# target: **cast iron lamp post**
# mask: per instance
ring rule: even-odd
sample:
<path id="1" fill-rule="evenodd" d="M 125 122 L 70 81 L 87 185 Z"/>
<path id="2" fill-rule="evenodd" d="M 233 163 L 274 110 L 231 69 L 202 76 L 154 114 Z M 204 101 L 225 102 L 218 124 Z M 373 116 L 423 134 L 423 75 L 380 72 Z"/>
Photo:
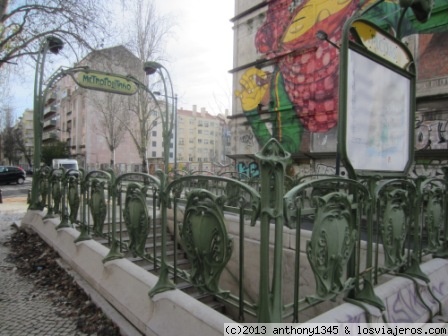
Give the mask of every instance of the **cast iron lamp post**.
<path id="1" fill-rule="evenodd" d="M 169 171 L 168 162 L 169 164 L 169 146 L 173 133 L 174 124 L 175 116 L 175 100 L 173 88 L 171 79 L 169 74 L 167 70 L 164 66 L 159 63 L 155 62 L 144 62 L 144 70 L 147 75 L 152 75 L 157 72 L 162 80 L 164 91 L 161 95 L 165 98 L 164 107 L 165 111 L 160 111 L 163 131 L 162 130 L 163 145 L 164 151 L 163 155 L 164 161 L 164 171 L 167 175 Z M 171 104 L 169 103 L 169 99 L 172 99 Z M 169 86 L 170 91 L 169 93 L 167 83 Z"/>
<path id="2" fill-rule="evenodd" d="M 34 132 L 34 150 L 33 167 L 38 177 L 40 173 L 41 153 L 43 122 L 43 110 L 45 102 L 44 101 L 45 98 L 43 94 L 44 70 L 44 66 L 47 52 L 50 51 L 51 53 L 58 54 L 63 47 L 63 43 L 62 40 L 54 36 L 47 36 L 42 41 L 39 48 L 35 74 L 34 91 L 33 116 Z M 39 192 L 40 194 L 39 178 L 33 178 L 30 204 L 29 208 L 32 210 L 42 210 L 42 204 L 39 203 Z"/>
<path id="3" fill-rule="evenodd" d="M 176 174 L 177 168 L 177 151 L 178 131 L 178 126 L 177 128 L 178 122 L 177 99 L 178 99 L 177 94 L 173 96 L 175 97 L 170 96 L 166 97 L 172 99 L 174 102 L 174 132 L 173 136 L 174 148 L 174 174 Z M 159 96 L 166 96 L 161 93 L 155 90 L 154 95 Z"/>
<path id="4" fill-rule="evenodd" d="M 161 201 L 162 237 L 161 266 L 160 271 L 159 280 L 149 294 L 151 296 L 176 287 L 169 278 L 168 267 L 166 263 L 166 244 L 167 222 L 167 207 L 170 195 L 166 194 L 165 190 L 168 184 L 169 162 L 169 153 L 170 141 L 172 137 L 175 117 L 175 98 L 171 78 L 166 68 L 162 65 L 156 62 L 144 62 L 144 70 L 147 75 L 152 75 L 157 72 L 162 81 L 164 91 L 162 95 L 165 99 L 163 111 L 157 101 L 155 102 L 158 106 L 162 123 L 162 133 L 164 153 L 163 152 L 164 164 L 164 171 L 161 175 L 161 186 L 160 197 Z M 169 99 L 172 100 L 170 105 Z"/>

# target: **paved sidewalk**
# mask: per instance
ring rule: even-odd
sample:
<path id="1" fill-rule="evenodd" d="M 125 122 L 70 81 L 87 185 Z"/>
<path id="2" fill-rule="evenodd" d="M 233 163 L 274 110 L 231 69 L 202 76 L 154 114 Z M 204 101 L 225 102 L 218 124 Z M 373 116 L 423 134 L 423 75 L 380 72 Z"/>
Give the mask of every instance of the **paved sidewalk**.
<path id="1" fill-rule="evenodd" d="M 61 308 L 53 306 L 51 301 L 47 298 L 44 290 L 33 286 L 33 282 L 29 279 L 21 276 L 16 272 L 15 265 L 8 261 L 9 246 L 8 243 L 9 238 L 15 231 L 10 225 L 14 223 L 19 224 L 27 210 L 26 197 L 12 197 L 3 199 L 3 203 L 0 203 L 0 336 L 45 335 L 56 335 L 60 336 L 67 335 L 87 335 L 76 330 L 76 318 L 61 317 Z"/>

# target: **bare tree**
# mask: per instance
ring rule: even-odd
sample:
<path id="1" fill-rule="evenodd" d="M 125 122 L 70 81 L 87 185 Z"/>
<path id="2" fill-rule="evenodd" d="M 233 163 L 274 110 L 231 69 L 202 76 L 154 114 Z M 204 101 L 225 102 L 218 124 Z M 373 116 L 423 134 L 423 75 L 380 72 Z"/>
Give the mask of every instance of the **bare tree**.
<path id="1" fill-rule="evenodd" d="M 172 25 L 169 18 L 158 14 L 153 1 L 148 1 L 138 0 L 133 2 L 132 15 L 132 21 L 135 24 L 129 28 L 129 40 L 126 46 L 143 62 L 150 60 L 161 60 L 164 53 L 165 41 L 171 32 Z M 157 121 L 160 117 L 156 102 L 143 90 L 139 90 L 135 96 L 129 98 L 129 111 L 133 116 L 134 122 L 129 123 L 127 128 L 135 144 L 142 162 L 142 172 L 148 172 L 147 151 L 152 129 Z M 149 84 L 145 78 L 144 83 Z"/>
<path id="2" fill-rule="evenodd" d="M 91 50 L 102 45 L 109 32 L 110 26 L 107 22 L 109 1 L 103 0 L 36 0 L 20 1 L 0 0 L 0 68 L 9 63 L 16 63 L 25 56 L 35 55 L 39 49 L 39 43 L 44 36 L 50 34 L 61 36 L 72 48 L 71 52 Z"/>
<path id="3" fill-rule="evenodd" d="M 101 95 L 98 95 L 99 99 L 95 99 L 93 102 L 99 116 L 99 123 L 97 126 L 98 133 L 105 138 L 109 149 L 111 153 L 111 159 L 110 161 L 112 168 L 115 162 L 115 151 L 121 142 L 128 128 L 129 120 L 128 111 L 122 96 L 112 93 L 105 93 Z"/>
<path id="4" fill-rule="evenodd" d="M 18 122 L 20 123 L 14 128 L 13 133 L 13 137 L 15 145 L 16 151 L 21 154 L 22 154 L 28 164 L 28 166 L 32 166 L 32 154 L 33 154 L 30 149 L 26 145 L 25 138 L 24 140 L 23 126 L 22 122 Z"/>
<path id="5" fill-rule="evenodd" d="M 140 88 L 137 93 L 132 97 L 129 97 L 128 104 L 128 109 L 132 116 L 132 120 L 126 126 L 127 129 L 136 147 L 142 162 L 142 172 L 148 173 L 148 156 L 147 158 L 148 145 L 151 138 L 151 131 L 155 126 L 159 118 L 159 113 L 155 103 L 147 93 Z"/>
<path id="6" fill-rule="evenodd" d="M 165 52 L 166 39 L 170 36 L 173 25 L 170 17 L 159 15 L 155 6 L 153 0 L 134 0 L 131 5 L 131 13 L 132 19 L 129 21 L 134 23 L 128 29 L 128 41 L 125 46 L 134 53 L 142 62 L 149 61 L 156 61 L 161 60 Z"/>
<path id="7" fill-rule="evenodd" d="M 4 117 L 4 128 L 2 134 L 2 144 L 4 157 L 8 160 L 9 164 L 15 163 L 19 160 L 17 153 L 17 145 L 15 140 L 14 131 L 14 114 L 13 109 L 7 106 L 2 109 L 2 113 Z"/>

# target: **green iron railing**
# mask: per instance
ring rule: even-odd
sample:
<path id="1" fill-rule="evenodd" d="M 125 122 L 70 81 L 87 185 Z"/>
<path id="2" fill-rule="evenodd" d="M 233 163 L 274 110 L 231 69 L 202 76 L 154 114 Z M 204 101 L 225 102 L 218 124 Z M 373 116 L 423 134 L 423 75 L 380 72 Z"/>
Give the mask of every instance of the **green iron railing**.
<path id="1" fill-rule="evenodd" d="M 267 322 L 300 321 L 311 307 L 340 298 L 364 308 L 369 304 L 382 310 L 387 321 L 384 303 L 376 296 L 374 288 L 383 274 L 408 277 L 419 287 L 422 281 L 430 288 L 429 280 L 418 267 L 425 256 L 447 257 L 447 178 L 421 177 L 416 179 L 372 177 L 361 181 L 323 174 L 305 176 L 285 182 L 285 170 L 290 155 L 273 139 L 257 154 L 262 177 L 255 182 L 236 172 L 218 175 L 199 173 L 178 172 L 167 176 L 160 172 L 156 176 L 140 173 L 130 173 L 117 176 L 111 171 L 74 172 L 44 168 L 36 177 L 40 186 L 40 202 L 48 207 L 47 218 L 57 216 L 62 220 L 57 229 L 73 226 L 81 232 L 76 242 L 94 238 L 105 243 L 111 249 L 103 262 L 125 257 L 156 274 L 166 273 L 149 295 L 153 296 L 187 282 L 202 292 L 211 294 L 229 308 L 235 320 Z M 256 266 L 258 275 L 247 273 Z M 302 282 L 314 284 L 304 288 Z M 164 231 L 168 239 L 162 239 Z"/>

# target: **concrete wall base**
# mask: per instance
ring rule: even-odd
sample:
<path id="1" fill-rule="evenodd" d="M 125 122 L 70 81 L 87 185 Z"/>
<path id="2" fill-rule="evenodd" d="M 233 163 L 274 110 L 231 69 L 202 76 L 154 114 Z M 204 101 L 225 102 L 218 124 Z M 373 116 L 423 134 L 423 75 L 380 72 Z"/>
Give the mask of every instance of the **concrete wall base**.
<path id="1" fill-rule="evenodd" d="M 135 265 L 126 259 L 119 259 L 103 263 L 104 258 L 108 252 L 107 248 L 92 240 L 74 243 L 79 234 L 77 230 L 70 228 L 56 230 L 59 219 L 43 219 L 44 212 L 28 210 L 21 223 L 24 228 L 31 228 L 48 244 L 58 252 L 62 259 L 96 291 L 127 319 L 130 323 L 144 335 L 175 335 L 179 334 L 195 336 L 200 335 L 223 335 L 223 323 L 233 323 L 230 319 L 184 293 L 179 290 L 174 290 L 159 294 L 152 298 L 147 295 L 157 282 L 158 278 L 150 273 Z"/>
<path id="2" fill-rule="evenodd" d="M 448 260 L 442 259 L 433 259 L 421 264 L 421 270 L 430 278 L 430 283 L 427 284 L 420 280 L 416 281 L 400 276 L 394 276 L 384 283 L 375 288 L 375 292 L 378 297 L 382 299 L 386 307 L 384 314 L 388 322 L 393 323 L 425 323 L 430 322 L 431 311 L 435 321 L 441 317 L 445 321 L 448 317 Z M 364 303 L 365 308 L 368 310 L 369 314 L 363 309 L 351 303 L 345 303 L 337 307 L 306 322 L 315 323 L 328 323 L 335 322 L 358 323 L 382 323 L 382 313 L 379 309 Z M 438 302 L 434 297 L 440 301 L 442 305 L 442 310 L 440 311 Z M 429 292 L 430 287 L 432 294 Z"/>
<path id="3" fill-rule="evenodd" d="M 22 221 L 22 226 L 33 229 L 44 240 L 57 251 L 66 263 L 119 312 L 138 330 L 145 335 L 222 335 L 224 323 L 232 323 L 233 321 L 177 289 L 149 298 L 148 293 L 157 283 L 157 277 L 130 262 L 126 259 L 118 259 L 103 264 L 104 257 L 109 253 L 107 248 L 92 240 L 73 243 L 79 234 L 77 230 L 69 228 L 56 230 L 59 219 L 43 220 L 44 212 L 29 210 Z M 376 294 L 386 304 L 384 315 L 389 323 L 425 323 L 430 321 L 431 315 L 446 318 L 448 314 L 448 261 L 443 259 L 433 259 L 421 264 L 421 270 L 431 279 L 429 284 L 399 276 L 394 276 L 374 289 Z M 364 303 L 365 310 L 351 303 L 344 303 L 306 322 L 313 323 L 326 323 L 337 322 L 356 323 L 383 322 L 382 313 L 379 309 Z M 442 303 L 442 311 L 439 310 L 439 305 L 433 295 Z"/>

